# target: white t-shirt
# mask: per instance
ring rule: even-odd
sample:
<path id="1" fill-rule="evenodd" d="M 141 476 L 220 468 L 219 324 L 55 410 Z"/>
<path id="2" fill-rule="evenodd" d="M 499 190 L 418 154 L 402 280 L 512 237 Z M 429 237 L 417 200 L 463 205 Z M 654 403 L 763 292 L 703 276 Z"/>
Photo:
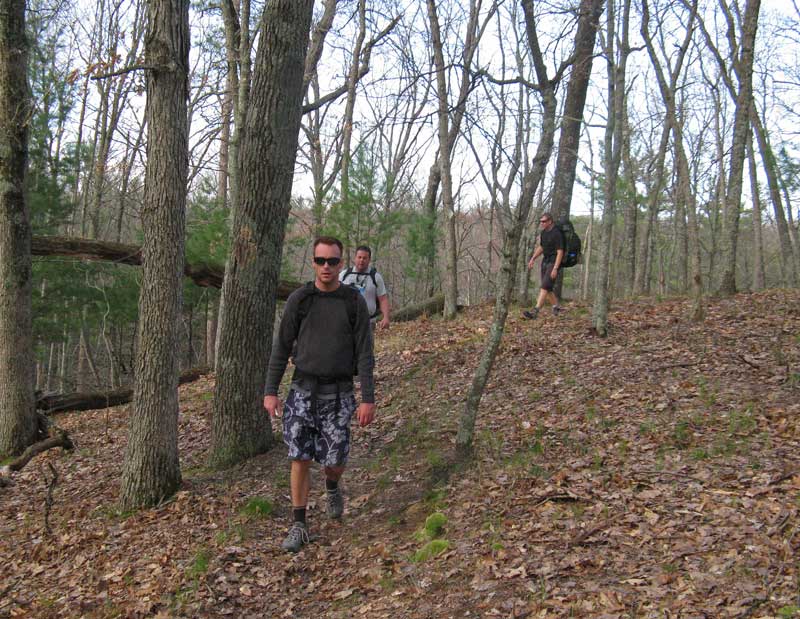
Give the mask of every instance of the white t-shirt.
<path id="1" fill-rule="evenodd" d="M 386 286 L 382 277 L 376 270 L 375 275 L 375 283 L 369 272 L 358 272 L 352 267 L 340 272 L 340 281 L 344 284 L 353 286 L 362 294 L 367 304 L 370 316 L 375 314 L 378 307 L 377 298 L 387 294 Z"/>

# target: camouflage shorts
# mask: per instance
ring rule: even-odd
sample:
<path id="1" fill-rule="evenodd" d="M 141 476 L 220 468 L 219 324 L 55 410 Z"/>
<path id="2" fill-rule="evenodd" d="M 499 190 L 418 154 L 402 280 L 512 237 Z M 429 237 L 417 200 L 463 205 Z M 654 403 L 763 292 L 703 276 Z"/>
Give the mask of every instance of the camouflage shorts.
<path id="1" fill-rule="evenodd" d="M 283 425 L 284 440 L 288 448 L 288 458 L 292 460 L 313 460 L 324 466 L 345 466 L 350 448 L 350 422 L 356 407 L 355 397 L 352 392 L 341 395 L 338 410 L 336 399 L 317 398 L 317 411 L 313 415 L 311 409 L 311 395 L 291 388 L 284 406 Z"/>

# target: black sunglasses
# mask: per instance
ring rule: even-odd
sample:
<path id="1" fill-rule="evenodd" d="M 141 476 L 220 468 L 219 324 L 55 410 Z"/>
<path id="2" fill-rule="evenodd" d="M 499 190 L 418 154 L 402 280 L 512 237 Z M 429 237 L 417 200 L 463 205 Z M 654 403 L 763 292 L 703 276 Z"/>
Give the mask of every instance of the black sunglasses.
<path id="1" fill-rule="evenodd" d="M 330 257 L 328 258 L 315 256 L 313 259 L 314 263 L 319 266 L 323 266 L 327 262 L 328 265 L 333 266 L 337 266 L 341 261 L 341 257 Z"/>

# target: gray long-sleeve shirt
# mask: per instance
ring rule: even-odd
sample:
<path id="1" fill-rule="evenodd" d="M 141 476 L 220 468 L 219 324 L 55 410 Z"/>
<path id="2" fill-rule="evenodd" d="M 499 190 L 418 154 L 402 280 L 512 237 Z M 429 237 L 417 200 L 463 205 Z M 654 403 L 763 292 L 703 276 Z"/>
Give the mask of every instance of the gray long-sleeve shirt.
<path id="1" fill-rule="evenodd" d="M 298 310 L 300 300 L 308 295 L 307 291 L 301 288 L 292 293 L 287 300 L 279 328 L 274 340 L 267 373 L 265 395 L 276 395 L 289 358 L 296 341 L 293 361 L 298 369 L 305 374 L 321 377 L 351 380 L 353 368 L 357 366 L 363 402 L 374 403 L 374 388 L 373 371 L 374 363 L 372 333 L 368 311 L 365 301 L 357 291 L 342 284 L 336 291 L 324 292 L 318 289 L 302 303 L 307 307 L 307 314 L 301 322 Z M 348 295 L 355 296 L 356 316 L 355 324 L 351 326 L 347 305 L 354 301 L 348 299 Z"/>

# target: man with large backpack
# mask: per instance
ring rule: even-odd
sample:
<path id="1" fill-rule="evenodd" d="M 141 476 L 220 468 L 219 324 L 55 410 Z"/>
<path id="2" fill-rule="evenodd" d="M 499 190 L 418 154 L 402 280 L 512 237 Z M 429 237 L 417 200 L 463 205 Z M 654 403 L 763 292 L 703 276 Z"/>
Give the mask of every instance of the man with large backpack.
<path id="1" fill-rule="evenodd" d="M 546 300 L 552 304 L 552 310 L 554 315 L 561 313 L 562 309 L 553 291 L 558 274 L 565 252 L 565 240 L 561 230 L 555 224 L 551 213 L 545 211 L 540 218 L 540 241 L 528 263 L 528 269 L 532 269 L 537 258 L 543 254 L 540 275 L 541 279 L 540 290 L 535 307 L 528 311 L 523 311 L 523 318 L 530 320 L 536 319 Z"/>
<path id="2" fill-rule="evenodd" d="M 344 471 L 350 447 L 350 422 L 354 411 L 361 427 L 373 422 L 375 410 L 373 370 L 374 364 L 372 333 L 367 305 L 361 294 L 353 288 L 341 284 L 338 277 L 342 267 L 342 242 L 332 237 L 320 237 L 314 241 L 313 264 L 316 279 L 289 295 L 273 346 L 266 381 L 264 407 L 274 418 L 283 415 L 283 432 L 291 465 L 290 483 L 293 512 L 293 523 L 282 546 L 285 551 L 296 552 L 309 541 L 306 513 L 310 483 L 310 464 L 313 459 L 324 467 L 327 495 L 327 514 L 333 518 L 341 518 L 344 507 L 344 499 L 339 482 Z M 290 390 L 283 408 L 277 394 L 290 354 L 295 366 Z M 359 375 L 361 388 L 361 404 L 356 407 L 353 383 L 354 370 Z"/>
<path id="3" fill-rule="evenodd" d="M 371 257 L 371 248 L 366 245 L 361 245 L 356 250 L 354 267 L 348 267 L 340 276 L 340 282 L 355 288 L 365 297 L 371 320 L 375 320 L 378 314 L 383 315 L 377 325 L 379 329 L 388 328 L 390 321 L 390 308 L 388 296 L 384 280 L 374 267 L 370 267 Z"/>

